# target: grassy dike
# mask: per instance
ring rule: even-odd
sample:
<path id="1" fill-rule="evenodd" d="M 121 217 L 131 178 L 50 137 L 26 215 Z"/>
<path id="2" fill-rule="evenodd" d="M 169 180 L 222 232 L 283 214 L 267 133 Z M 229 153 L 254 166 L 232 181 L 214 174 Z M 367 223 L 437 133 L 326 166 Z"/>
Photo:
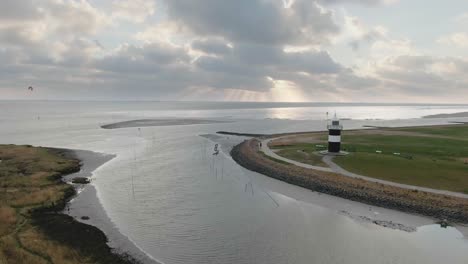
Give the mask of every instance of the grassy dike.
<path id="1" fill-rule="evenodd" d="M 354 151 L 349 156 L 335 158 L 335 162 L 344 168 L 355 173 L 381 179 L 407 184 L 464 193 L 468 194 L 468 125 L 447 127 L 401 128 L 389 130 L 393 134 L 387 135 L 350 135 L 344 137 L 345 141 L 344 147 Z M 382 154 L 376 153 L 378 149 Z M 413 134 L 403 134 L 408 132 Z"/>
<path id="2" fill-rule="evenodd" d="M 137 263 L 130 256 L 114 254 L 107 244 L 107 239 L 103 232 L 95 227 L 75 221 L 72 217 L 61 213 L 69 199 L 75 195 L 74 187 L 61 181 L 61 176 L 80 171 L 80 161 L 74 158 L 71 151 L 66 150 L 27 146 L 7 145 L 0 145 L 0 264 L 15 263 L 41 264 L 46 263 Z"/>
<path id="3" fill-rule="evenodd" d="M 342 148 L 351 154 L 334 158 L 334 162 L 343 168 L 351 172 L 373 178 L 405 184 L 444 190 L 468 194 L 468 125 L 445 125 L 439 126 L 387 128 L 364 130 L 344 131 Z M 317 155 L 317 151 L 324 149 L 316 146 L 327 146 L 327 137 L 326 132 L 305 133 L 307 134 L 286 137 L 270 143 L 270 147 L 276 150 L 278 155 L 294 160 L 314 165 L 323 166 L 320 162 L 322 157 Z"/>
<path id="4" fill-rule="evenodd" d="M 263 174 L 267 176 L 312 190 L 368 204 L 427 216 L 442 220 L 446 219 L 453 222 L 462 223 L 468 223 L 468 199 L 459 198 L 445 195 L 434 194 L 415 190 L 404 189 L 397 187 L 344 176 L 334 173 L 323 172 L 307 169 L 290 164 L 279 163 L 267 158 L 263 155 L 259 153 L 259 141 L 255 139 L 250 139 L 232 148 L 231 155 L 236 162 L 247 169 Z"/>

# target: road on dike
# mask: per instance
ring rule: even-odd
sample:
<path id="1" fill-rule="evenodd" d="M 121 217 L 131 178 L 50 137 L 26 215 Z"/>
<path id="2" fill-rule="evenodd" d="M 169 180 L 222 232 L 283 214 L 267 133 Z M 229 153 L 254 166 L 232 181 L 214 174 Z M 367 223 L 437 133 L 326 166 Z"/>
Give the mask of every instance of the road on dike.
<path id="1" fill-rule="evenodd" d="M 279 139 L 283 137 L 278 137 L 276 138 L 270 138 L 261 140 L 261 146 L 260 148 L 263 153 L 268 156 L 297 166 L 309 169 L 326 172 L 333 172 L 344 176 L 363 179 L 369 181 L 393 186 L 407 189 L 427 192 L 437 194 L 439 194 L 468 199 L 468 195 L 466 194 L 454 192 L 423 187 L 392 182 L 353 173 L 346 170 L 341 167 L 334 162 L 333 161 L 334 156 L 330 155 L 324 155 L 322 161 L 330 167 L 321 167 L 303 163 L 286 158 L 278 155 L 273 151 L 269 148 L 268 143 L 274 140 Z"/>

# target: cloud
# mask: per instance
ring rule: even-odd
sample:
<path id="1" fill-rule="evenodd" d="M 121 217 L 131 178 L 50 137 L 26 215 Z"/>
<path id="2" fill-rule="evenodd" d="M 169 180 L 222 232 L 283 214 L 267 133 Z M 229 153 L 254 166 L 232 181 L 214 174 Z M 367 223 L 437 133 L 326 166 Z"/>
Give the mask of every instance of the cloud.
<path id="1" fill-rule="evenodd" d="M 322 8 L 312 1 L 302 0 L 297 0 L 287 9 L 281 1 L 269 0 L 245 0 L 233 1 L 199 0 L 188 1 L 182 0 L 172 0 L 166 2 L 170 18 L 191 30 L 194 34 L 213 37 L 222 37 L 232 42 L 245 42 L 276 45 L 306 43 L 310 44 L 327 42 L 328 35 L 335 34 L 339 29 L 333 19 L 333 13 Z"/>
<path id="2" fill-rule="evenodd" d="M 319 0 L 318 2 L 322 4 L 328 5 L 343 4 L 356 4 L 372 6 L 383 5 L 387 5 L 394 4 L 399 2 L 399 0 Z"/>
<path id="3" fill-rule="evenodd" d="M 138 73 L 143 74 L 150 74 L 159 72 L 163 67 L 175 67 L 178 65 L 183 65 L 189 63 L 190 57 L 185 49 L 164 44 L 165 43 L 152 43 L 141 46 L 137 46 L 125 44 L 116 49 L 114 52 L 95 61 L 95 67 L 98 69 L 111 72 L 122 73 L 129 73 L 134 74 Z"/>
<path id="4" fill-rule="evenodd" d="M 126 20 L 135 23 L 142 23 L 149 17 L 154 14 L 156 9 L 155 2 L 152 0 L 114 0 L 112 3 L 112 17 L 114 18 Z"/>
<path id="5" fill-rule="evenodd" d="M 229 85 L 215 82 L 210 84 L 220 88 L 234 88 L 255 91 L 263 91 L 274 87 L 272 80 L 281 80 L 296 84 L 301 86 L 300 81 L 304 79 L 301 75 L 309 75 L 320 76 L 338 74 L 343 70 L 342 66 L 337 63 L 331 58 L 327 52 L 321 51 L 285 52 L 282 48 L 257 44 L 238 44 L 237 46 L 233 46 L 232 50 L 223 56 L 214 57 L 210 56 L 202 56 L 195 61 L 196 68 L 207 73 L 217 74 L 222 74 L 225 80 L 229 80 Z M 237 78 L 243 80 L 241 85 L 236 85 Z M 236 78 L 228 78 L 229 74 Z M 251 85 L 257 83 L 262 85 Z"/>
<path id="6" fill-rule="evenodd" d="M 317 48 L 285 52 L 284 46 L 291 43 L 296 44 L 304 43 L 314 45 L 328 42 L 328 37 L 338 32 L 338 28 L 333 19 L 333 13 L 309 1 L 297 1 L 286 8 L 281 3 L 263 0 L 222 3 L 218 1 L 200 2 L 171 1 L 167 3 L 171 19 L 151 25 L 134 36 L 144 44 L 122 44 L 114 50 L 104 52 L 102 46 L 95 42 L 95 35 L 110 24 L 108 15 L 85 1 L 69 1 L 53 0 L 39 4 L 38 12 L 33 8 L 29 17 L 31 23 L 21 23 L 10 18 L 11 25 L 0 32 L 0 41 L 9 45 L 8 52 L 16 55 L 8 59 L 10 66 L 9 76 L 30 81 L 53 88 L 60 86 L 53 76 L 63 76 L 63 86 L 79 87 L 85 90 L 96 84 L 104 90 L 112 89 L 115 93 L 126 95 L 126 88 L 136 86 L 141 94 L 176 94 L 187 89 L 216 89 L 230 91 L 237 90 L 257 92 L 267 92 L 281 84 L 312 89 L 330 89 L 329 84 L 344 72 L 344 68 L 332 59 L 328 52 Z M 114 2 L 109 12 L 111 17 L 135 23 L 143 23 L 154 11 L 154 6 L 145 0 L 137 5 L 132 2 Z M 245 17 L 226 16 L 232 7 L 245 11 Z M 182 16 L 186 7 L 192 11 L 189 17 Z M 29 72 L 28 78 L 20 75 L 21 71 Z M 136 20 L 130 20 L 130 13 L 135 14 Z M 184 45 L 184 37 L 189 44 Z M 349 79 L 352 73 L 346 73 Z"/>
<path id="7" fill-rule="evenodd" d="M 468 22 L 468 12 L 464 13 L 460 15 L 455 18 L 455 22 L 459 23 L 461 25 L 465 26 Z"/>
<path id="8" fill-rule="evenodd" d="M 116 78 L 127 78 L 133 76 L 147 76 L 154 84 L 156 90 L 163 82 L 166 86 L 173 87 L 173 92 L 182 90 L 188 87 L 208 87 L 216 89 L 235 89 L 247 91 L 267 92 L 274 87 L 273 80 L 280 79 L 294 83 L 298 81 L 297 77 L 300 73 L 312 75 L 330 75 L 339 74 L 344 69 L 338 64 L 325 51 L 285 52 L 282 48 L 253 44 L 241 44 L 229 47 L 225 42 L 210 40 L 206 41 L 194 41 L 190 47 L 202 48 L 204 54 L 197 58 L 192 57 L 188 47 L 169 45 L 163 42 L 147 44 L 142 46 L 124 45 L 108 55 L 95 62 L 94 68 Z"/>
<path id="9" fill-rule="evenodd" d="M 42 13 L 35 3 L 37 1 L 31 0 L 24 0 L 20 1 L 16 0 L 2 0 L 2 4 L 0 10 L 0 21 L 3 23 L 14 21 L 18 22 L 22 22 L 30 20 L 34 20 L 41 17 Z"/>
<path id="10" fill-rule="evenodd" d="M 133 38 L 140 42 L 148 43 L 157 42 L 163 42 L 170 43 L 174 44 L 179 41 L 178 38 L 184 38 L 184 33 L 186 33 L 186 29 L 182 26 L 172 21 L 165 20 L 158 23 L 147 26 L 142 30 L 134 34 Z"/>
<path id="11" fill-rule="evenodd" d="M 38 86 L 45 98 L 114 98 L 174 100 L 178 99 L 287 100 L 307 100 L 366 101 L 369 97 L 373 100 L 412 100 L 418 97 L 431 99 L 437 96 L 459 101 L 468 86 L 468 63 L 466 59 L 435 55 L 430 52 L 418 50 L 411 38 L 391 32 L 386 26 L 364 23 L 365 19 L 347 13 L 348 4 L 358 5 L 352 8 L 385 7 L 396 1 L 374 0 L 297 0 L 293 1 L 261 0 L 220 1 L 216 0 L 126 0 L 109 2 L 78 0 L 26 0 L 20 1 L 4 0 L 0 13 L 0 89 L 10 93 L 16 87 Z M 464 47 L 465 33 L 460 32 L 440 37 L 439 43 Z"/>
<path id="12" fill-rule="evenodd" d="M 441 37 L 436 41 L 441 44 L 459 47 L 463 48 L 467 48 L 468 46 L 468 33 L 462 32 L 458 32 L 445 36 Z"/>
<path id="13" fill-rule="evenodd" d="M 228 53 L 232 50 L 229 44 L 222 40 L 218 39 L 196 39 L 198 40 L 194 40 L 191 44 L 192 49 L 200 51 L 209 54 L 216 54 L 220 55 Z"/>
<path id="14" fill-rule="evenodd" d="M 0 21 L 4 21 L 0 24 L 0 45 L 16 48 L 23 48 L 26 54 L 31 50 L 36 51 L 42 48 L 44 53 L 48 53 L 55 42 L 60 41 L 65 42 L 89 36 L 94 35 L 108 24 L 107 16 L 92 6 L 86 1 L 45 0 L 43 1 L 12 1 L 8 0 L 5 2 L 9 14 L 0 14 Z M 2 1 L 2 11 L 5 5 Z"/>
<path id="15" fill-rule="evenodd" d="M 379 40 L 383 40 L 388 39 L 387 33 L 388 31 L 387 29 L 381 26 L 376 26 L 369 28 L 357 17 L 350 16 L 346 15 L 344 18 L 344 28 L 341 34 L 337 36 L 335 42 L 343 41 L 347 41 L 350 47 L 355 51 L 359 51 L 362 46 L 366 45 L 370 45 Z"/>
<path id="16" fill-rule="evenodd" d="M 48 2 L 51 4 L 43 6 L 47 19 L 46 23 L 50 31 L 57 34 L 70 34 L 74 35 L 85 34 L 95 34 L 109 23 L 107 15 L 91 5 L 89 2 L 84 0 L 78 1 L 55 0 Z"/>
<path id="17" fill-rule="evenodd" d="M 444 57 L 435 57 L 424 55 L 418 56 L 400 56 L 387 60 L 387 64 L 378 68 L 376 71 L 379 77 L 385 81 L 387 85 L 397 88 L 405 94 L 410 94 L 424 96 L 442 95 L 445 97 L 455 97 L 459 95 L 468 87 L 468 61 L 456 58 Z"/>
<path id="18" fill-rule="evenodd" d="M 380 87 L 382 83 L 380 79 L 374 78 L 370 76 L 360 76 L 351 70 L 349 69 L 337 76 L 335 82 L 335 86 L 343 89 L 344 90 L 370 90 L 375 89 Z"/>

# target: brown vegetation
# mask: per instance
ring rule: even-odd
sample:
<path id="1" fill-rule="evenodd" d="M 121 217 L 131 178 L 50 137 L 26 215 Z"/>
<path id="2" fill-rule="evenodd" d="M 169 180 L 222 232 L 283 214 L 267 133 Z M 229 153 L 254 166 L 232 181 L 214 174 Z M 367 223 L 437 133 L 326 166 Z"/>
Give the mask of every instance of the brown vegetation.
<path id="1" fill-rule="evenodd" d="M 62 175 L 78 171 L 80 167 L 80 163 L 77 159 L 71 158 L 70 153 L 64 150 L 41 148 L 28 146 L 0 145 L 0 263 L 29 263 L 33 264 L 54 263 L 131 263 L 135 262 L 129 258 L 112 253 L 106 243 L 107 239 L 101 231 L 94 227 L 77 222 L 72 217 L 59 213 L 65 206 L 68 199 L 73 196 L 75 192 L 73 187 L 61 181 Z"/>

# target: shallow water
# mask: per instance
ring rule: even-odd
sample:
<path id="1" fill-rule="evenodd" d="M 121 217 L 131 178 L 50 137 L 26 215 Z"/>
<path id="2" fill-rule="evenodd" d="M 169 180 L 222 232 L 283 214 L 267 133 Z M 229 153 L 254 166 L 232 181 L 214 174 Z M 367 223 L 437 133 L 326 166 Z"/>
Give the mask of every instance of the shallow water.
<path id="1" fill-rule="evenodd" d="M 118 156 L 94 171 L 93 180 L 99 199 L 116 228 L 150 256 L 164 263 L 431 263 L 465 263 L 468 258 L 468 240 L 460 231 L 467 232 L 463 227 L 442 229 L 430 219 L 357 203 L 313 192 L 248 171 L 238 166 L 228 155 L 230 147 L 243 139 L 239 137 L 212 135 L 219 130 L 256 133 L 273 133 L 299 131 L 324 130 L 324 113 L 337 111 L 340 116 L 359 120 L 344 120 L 345 129 L 359 128 L 365 125 L 391 126 L 437 124 L 453 121 L 468 121 L 468 118 L 444 119 L 416 119 L 424 115 L 468 111 L 468 106 L 425 106 L 303 105 L 299 106 L 267 104 L 262 108 L 254 104 L 185 103 L 77 102 L 0 102 L 0 143 L 29 144 L 91 150 Z M 134 119 L 158 117 L 208 118 L 233 121 L 229 123 L 161 127 L 129 128 L 110 130 L 99 129 L 99 125 Z M 415 233 L 387 228 L 360 220 L 359 216 L 396 222 L 416 228 Z M 221 144 L 221 155 L 212 156 L 214 143 Z M 276 118 L 286 118 L 298 120 L 282 120 Z"/>

